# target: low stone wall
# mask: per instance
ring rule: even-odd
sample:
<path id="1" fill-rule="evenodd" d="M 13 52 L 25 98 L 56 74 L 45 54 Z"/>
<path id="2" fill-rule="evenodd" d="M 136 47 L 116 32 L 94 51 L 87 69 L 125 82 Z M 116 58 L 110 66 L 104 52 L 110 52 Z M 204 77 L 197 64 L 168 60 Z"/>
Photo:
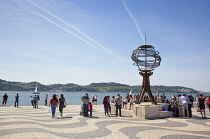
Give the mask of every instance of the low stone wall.
<path id="1" fill-rule="evenodd" d="M 141 104 L 135 104 L 131 105 L 131 111 L 130 108 L 130 103 L 124 105 L 124 109 L 121 110 L 122 114 L 122 116 L 137 118 L 149 119 L 166 118 L 171 116 L 172 115 L 172 111 L 164 111 L 163 108 L 166 104 L 167 105 L 169 104 L 159 103 L 156 105 L 152 105 L 154 104 L 142 102 Z M 111 103 L 111 114 L 115 115 L 116 111 L 116 106 L 115 108 L 114 103 Z M 182 106 L 180 104 L 179 107 L 179 116 L 183 116 Z"/>

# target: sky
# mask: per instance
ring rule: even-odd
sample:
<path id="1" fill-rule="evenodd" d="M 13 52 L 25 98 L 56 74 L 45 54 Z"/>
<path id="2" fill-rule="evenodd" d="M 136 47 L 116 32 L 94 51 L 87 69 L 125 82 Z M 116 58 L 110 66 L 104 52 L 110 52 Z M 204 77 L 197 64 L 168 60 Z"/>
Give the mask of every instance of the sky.
<path id="1" fill-rule="evenodd" d="M 139 74 L 138 67 L 134 66 L 131 58 L 132 52 L 140 46 L 145 44 L 145 33 L 147 37 L 146 41 L 148 45 L 152 45 L 159 54 L 162 60 L 160 66 L 155 69 L 150 79 L 151 85 L 181 86 L 188 87 L 201 91 L 206 91 L 210 92 L 210 45 L 210 0 L 108 0 L 18 0 L 0 0 L 0 78 L 4 80 L 26 82 L 37 81 L 45 85 L 59 83 L 64 84 L 69 83 L 73 83 L 81 85 L 87 85 L 91 83 L 108 82 L 114 82 L 132 85 L 142 85 L 142 78 Z"/>

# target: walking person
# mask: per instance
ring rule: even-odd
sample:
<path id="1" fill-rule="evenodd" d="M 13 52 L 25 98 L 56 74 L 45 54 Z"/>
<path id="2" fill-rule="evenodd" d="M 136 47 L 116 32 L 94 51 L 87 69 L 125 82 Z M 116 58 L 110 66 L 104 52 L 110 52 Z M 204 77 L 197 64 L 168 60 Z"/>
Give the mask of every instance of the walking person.
<path id="1" fill-rule="evenodd" d="M 39 101 L 40 99 L 39 95 L 37 95 L 36 108 L 38 108 Z"/>
<path id="2" fill-rule="evenodd" d="M 207 118 L 205 112 L 205 99 L 201 93 L 199 99 L 198 97 L 200 111 L 202 118 Z"/>
<path id="3" fill-rule="evenodd" d="M 37 104 L 37 99 L 39 98 L 35 95 L 34 97 L 34 101 L 33 108 L 36 108 Z"/>
<path id="4" fill-rule="evenodd" d="M 108 115 L 109 117 L 108 108 L 108 102 L 109 104 L 108 99 L 106 95 L 103 100 L 104 109 L 105 115 Z"/>
<path id="5" fill-rule="evenodd" d="M 83 115 L 84 117 L 88 117 L 88 106 L 90 99 L 91 98 L 89 98 L 87 93 L 85 93 L 85 94 L 81 99 L 81 100 L 83 103 L 82 102 L 83 106 Z"/>
<path id="6" fill-rule="evenodd" d="M 63 108 L 65 108 L 67 104 L 66 102 L 63 94 L 61 94 L 59 100 L 59 110 L 61 118 L 63 115 Z"/>
<path id="7" fill-rule="evenodd" d="M 7 106 L 6 105 L 8 99 L 8 95 L 5 93 L 3 97 L 2 107 L 3 106 Z"/>
<path id="8" fill-rule="evenodd" d="M 121 117 L 121 112 L 122 102 L 122 98 L 119 93 L 118 95 L 115 99 L 116 112 L 116 116 L 118 116 L 118 112 L 119 110 L 119 114 Z"/>
<path id="9" fill-rule="evenodd" d="M 34 98 L 35 97 L 31 96 L 30 95 L 31 104 L 34 108 Z"/>
<path id="10" fill-rule="evenodd" d="M 45 106 L 47 106 L 48 94 L 46 94 L 45 99 Z"/>
<path id="11" fill-rule="evenodd" d="M 18 107 L 19 103 L 19 94 L 17 93 L 15 97 L 15 106 L 14 107 L 18 106 L 16 107 Z"/>
<path id="12" fill-rule="evenodd" d="M 49 104 L 51 107 L 52 114 L 52 118 L 54 118 L 55 117 L 56 107 L 58 107 L 58 102 L 59 102 L 56 96 L 56 95 L 55 93 L 52 97 L 51 101 L 50 99 L 50 104 Z"/>

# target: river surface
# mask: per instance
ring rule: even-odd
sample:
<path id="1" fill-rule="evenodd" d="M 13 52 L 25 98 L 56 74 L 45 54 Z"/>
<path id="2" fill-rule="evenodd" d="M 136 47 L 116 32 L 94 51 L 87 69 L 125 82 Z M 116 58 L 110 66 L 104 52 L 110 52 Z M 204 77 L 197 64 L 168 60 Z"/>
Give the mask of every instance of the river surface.
<path id="1" fill-rule="evenodd" d="M 40 95 L 40 98 L 39 105 L 44 105 L 45 97 L 47 93 L 48 95 L 48 103 L 53 94 L 57 94 L 60 98 L 60 94 L 64 94 L 64 96 L 68 105 L 80 105 L 81 103 L 81 98 L 84 94 L 86 92 L 47 92 L 41 91 L 39 95 Z M 31 104 L 30 100 L 30 96 L 34 96 L 33 92 L 31 91 L 0 91 L 0 97 L 2 98 L 5 93 L 7 93 L 8 97 L 7 105 L 5 106 L 14 106 L 15 98 L 15 97 L 18 92 L 19 96 L 19 106 L 30 106 Z M 90 99 L 95 93 L 98 97 L 98 104 L 102 104 L 102 103 L 104 96 L 110 96 L 110 98 L 113 96 L 117 97 L 117 94 L 119 94 L 124 98 L 128 92 L 88 92 Z M 165 93 L 166 97 L 170 100 L 173 95 L 182 94 L 180 93 Z M 191 95 L 195 97 L 197 95 L 194 93 L 190 93 L 186 95 Z M 2 99 L 0 99 L 0 104 L 2 103 Z M 132 95 L 137 94 L 139 93 L 132 93 Z M 153 93 L 153 95 L 156 95 L 156 93 Z M 204 94 L 206 95 L 210 95 L 210 94 Z M 146 95 L 148 94 L 146 93 L 145 93 Z M 162 95 L 162 93 L 159 94 Z"/>

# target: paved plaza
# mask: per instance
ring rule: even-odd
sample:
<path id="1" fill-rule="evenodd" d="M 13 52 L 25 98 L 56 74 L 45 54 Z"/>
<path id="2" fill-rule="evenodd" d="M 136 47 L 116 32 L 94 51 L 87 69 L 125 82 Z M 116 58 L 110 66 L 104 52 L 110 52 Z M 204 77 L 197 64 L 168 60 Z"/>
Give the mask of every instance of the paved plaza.
<path id="1" fill-rule="evenodd" d="M 7 139 L 14 138 L 20 139 L 49 138 L 59 139 L 72 138 L 78 138 L 82 139 L 95 138 L 120 139 L 133 139 L 137 138 L 148 139 L 191 139 L 205 139 L 210 138 L 210 113 L 207 109 L 207 119 L 202 119 L 199 112 L 196 112 L 196 108 L 193 108 L 193 118 L 170 118 L 150 120 L 140 119 L 135 119 L 131 117 L 115 117 L 113 114 L 109 117 L 104 115 L 103 109 L 103 105 L 93 105 L 93 117 L 83 117 L 79 115 L 80 111 L 80 105 L 68 105 L 64 110 L 64 116 L 60 117 L 58 110 L 57 108 L 56 113 L 56 117 L 51 119 L 51 112 L 49 112 L 49 107 L 45 106 L 40 106 L 39 109 L 34 109 L 30 106 L 10 107 L 0 107 L 0 139 Z"/>

